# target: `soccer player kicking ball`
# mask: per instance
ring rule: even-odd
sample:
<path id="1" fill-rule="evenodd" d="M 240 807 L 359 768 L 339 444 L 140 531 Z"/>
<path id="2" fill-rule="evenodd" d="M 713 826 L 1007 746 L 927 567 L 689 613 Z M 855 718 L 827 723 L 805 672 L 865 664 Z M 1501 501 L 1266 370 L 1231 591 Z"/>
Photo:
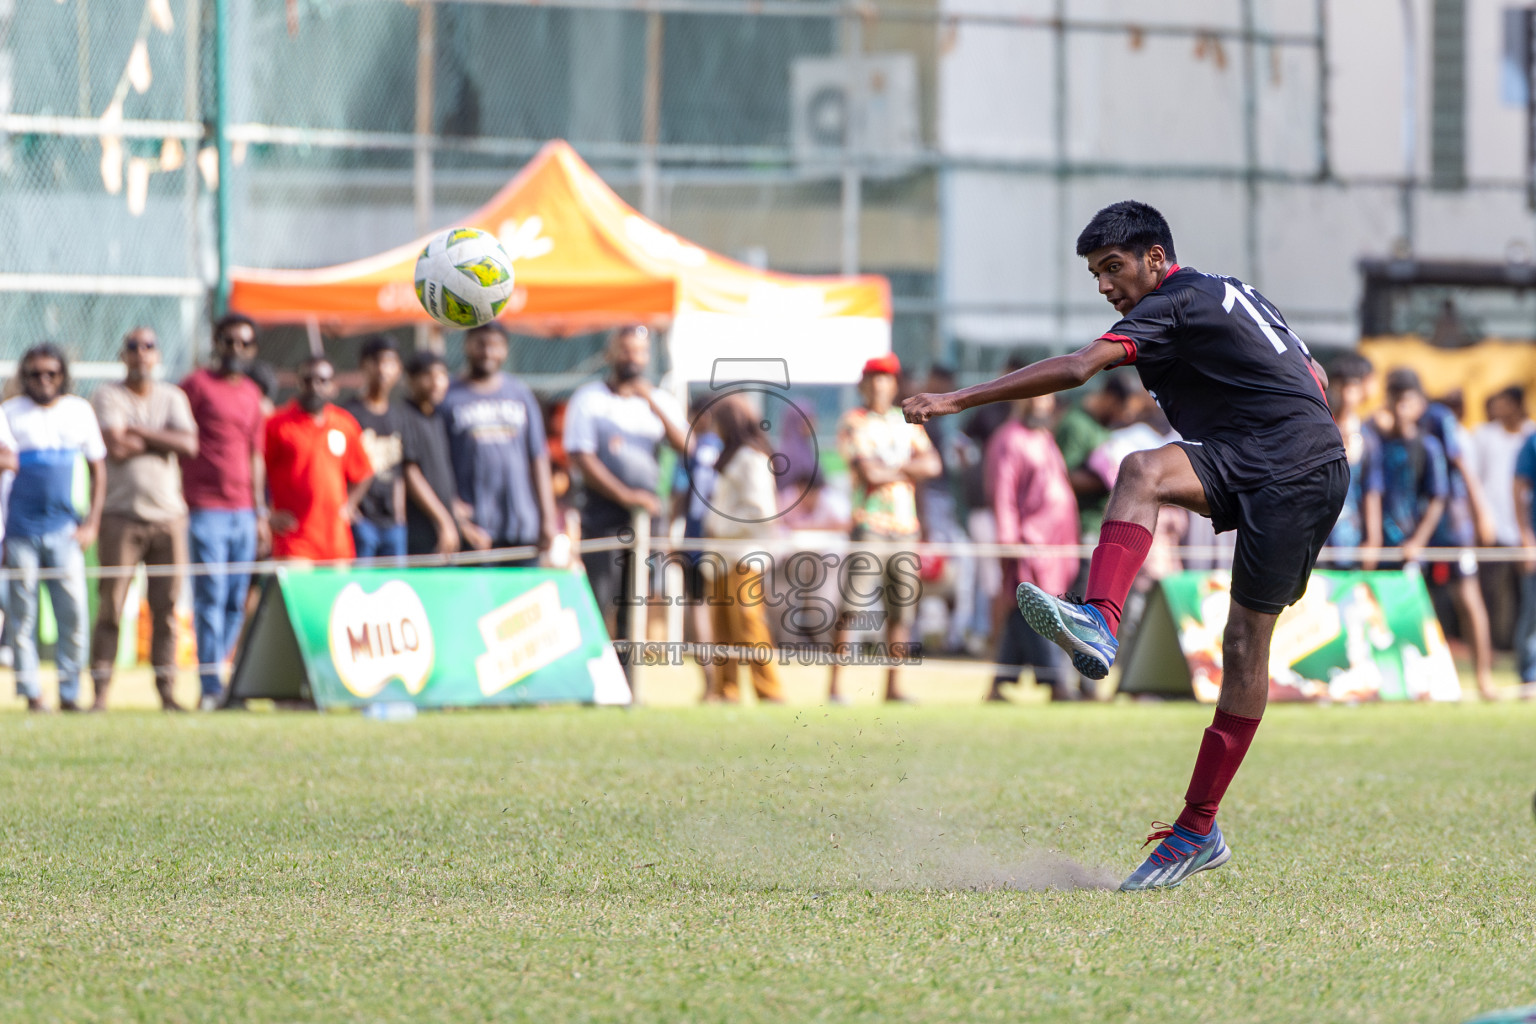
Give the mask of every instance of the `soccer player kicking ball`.
<path id="1" fill-rule="evenodd" d="M 916 423 L 990 402 L 1017 400 L 1080 386 L 1101 370 L 1131 364 L 1183 440 L 1128 456 L 1120 468 L 1091 563 L 1085 604 L 1059 599 L 1026 582 L 1017 589 L 1020 612 L 1036 631 L 1064 648 L 1081 674 L 1103 679 L 1115 659 L 1122 606 L 1149 550 L 1160 505 L 1172 504 L 1210 518 L 1217 532 L 1237 530 L 1229 615 L 1223 638 L 1223 681 L 1213 723 L 1204 733 L 1182 812 L 1172 826 L 1156 821 L 1146 843 L 1159 842 L 1150 856 L 1120 887 L 1125 891 L 1175 886 L 1195 872 L 1223 865 L 1232 855 L 1215 820 L 1219 802 L 1243 760 L 1267 703 L 1270 641 L 1278 613 L 1302 597 L 1312 569 L 1341 509 L 1350 480 L 1345 451 L 1325 397 L 1325 377 L 1304 344 L 1265 297 L 1241 281 L 1177 265 L 1170 228 L 1159 211 L 1127 200 L 1097 212 L 1075 245 L 1104 296 L 1123 318 L 1112 329 L 1075 353 L 1046 359 L 992 381 L 947 394 L 918 394 L 902 403 L 907 420 Z"/>

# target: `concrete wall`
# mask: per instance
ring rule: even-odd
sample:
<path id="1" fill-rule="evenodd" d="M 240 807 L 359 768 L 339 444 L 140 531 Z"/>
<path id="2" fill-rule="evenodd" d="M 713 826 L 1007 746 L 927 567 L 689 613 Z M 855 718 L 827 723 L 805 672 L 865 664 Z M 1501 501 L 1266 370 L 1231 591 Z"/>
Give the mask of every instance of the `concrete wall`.
<path id="1" fill-rule="evenodd" d="M 1099 300 L 1072 246 L 1077 232 L 1099 206 L 1125 197 L 1159 205 L 1173 224 L 1180 262 L 1243 277 L 1265 291 L 1310 339 L 1327 346 L 1357 339 L 1358 258 L 1410 251 L 1421 257 L 1496 260 L 1531 251 L 1533 222 L 1521 183 L 1526 140 L 1523 109 L 1506 105 L 1500 95 L 1504 0 L 1466 0 L 1466 189 L 1429 189 L 1431 0 L 1415 0 L 1417 102 L 1411 218 L 1404 220 L 1404 24 L 1399 0 L 1327 0 L 1326 176 L 1320 123 L 1318 50 L 1304 45 L 1253 48 L 1251 99 L 1243 85 L 1250 66 L 1241 40 L 1108 33 L 1032 31 L 1012 27 L 962 26 L 944 55 L 939 77 L 939 144 L 945 154 L 974 164 L 947 171 L 942 186 L 943 296 L 961 305 L 947 325 L 955 337 L 976 342 L 1076 345 L 1106 327 L 1115 314 Z M 1113 0 L 1075 0 L 1064 7 L 1072 20 L 1175 23 L 1236 30 L 1243 26 L 1243 0 L 1208 0 L 1156 7 Z M 1261 31 L 1314 34 L 1319 6 L 1294 0 L 1252 0 L 1253 24 Z M 1049 16 L 1055 3 L 989 0 L 996 10 Z M 1263 177 L 1253 188 L 1243 176 L 1251 147 Z M 1059 156 L 1073 169 L 1065 179 L 1053 173 Z M 948 0 L 957 10 L 976 10 L 976 0 Z M 1064 82 L 1067 98 L 1058 108 L 1055 89 Z"/>

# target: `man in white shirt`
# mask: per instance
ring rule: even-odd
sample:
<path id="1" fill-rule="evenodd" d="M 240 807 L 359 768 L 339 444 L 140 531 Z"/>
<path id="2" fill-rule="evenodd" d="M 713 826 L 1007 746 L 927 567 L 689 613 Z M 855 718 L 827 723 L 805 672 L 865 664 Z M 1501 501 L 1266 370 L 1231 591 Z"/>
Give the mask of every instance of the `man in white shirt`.
<path id="1" fill-rule="evenodd" d="M 1468 454 L 1468 468 L 1480 484 L 1489 514 L 1493 521 L 1495 543 L 1501 546 L 1519 546 L 1521 533 L 1514 492 L 1515 466 L 1519 451 L 1536 426 L 1526 413 L 1523 388 L 1513 385 L 1489 397 L 1486 406 L 1488 421 L 1472 431 Z M 1484 562 L 1479 567 L 1494 642 L 1502 647 L 1510 641 L 1518 612 L 1519 578 L 1518 566 L 1514 563 Z"/>
<path id="2" fill-rule="evenodd" d="M 80 673 L 86 657 L 87 601 L 83 551 L 97 540 L 105 497 L 105 447 L 94 411 L 85 399 L 70 394 L 67 364 L 62 351 L 52 344 L 40 344 L 25 352 L 18 366 L 25 393 L 0 405 L 16 442 L 17 473 L 7 505 L 4 565 L 21 573 L 12 580 L 7 599 L 7 634 L 14 649 L 18 691 L 33 712 L 49 710 L 40 697 L 37 643 L 39 570 L 63 570 L 62 578 L 46 580 L 58 629 L 56 652 L 61 710 L 79 711 Z M 83 520 L 76 512 L 72 494 L 77 460 L 83 456 L 88 466 L 91 486 L 90 506 Z"/>
<path id="3" fill-rule="evenodd" d="M 564 447 L 583 482 L 585 500 L 581 513 L 582 538 L 614 537 L 630 526 L 635 512 L 642 509 L 654 517 L 660 514 L 658 450 L 663 441 L 685 456 L 687 428 L 683 411 L 671 394 L 652 387 L 645 375 L 651 359 L 649 329 L 638 325 L 616 331 L 607 350 L 609 373 L 604 379 L 582 385 L 573 394 L 567 406 L 563 432 Z M 615 639 L 628 639 L 631 598 L 623 569 L 626 564 L 623 552 L 596 552 L 582 557 L 590 583 Z"/>
<path id="4" fill-rule="evenodd" d="M 5 511 L 18 462 L 17 455 L 17 443 L 2 410 L 0 410 L 0 552 L 3 552 L 3 543 L 5 532 Z M 10 668 L 14 663 L 14 658 L 8 634 L 0 634 L 0 663 Z M 0 612 L 4 612 L 8 604 L 9 580 L 0 576 Z M 8 620 L 8 612 L 0 616 L 0 621 Z"/>
<path id="5" fill-rule="evenodd" d="M 1473 430 L 1470 448 L 1470 467 L 1480 483 L 1494 522 L 1496 544 L 1512 547 L 1520 543 L 1520 533 L 1514 498 L 1514 474 L 1516 458 L 1525 440 L 1536 428 L 1536 423 L 1527 417 L 1524 402 L 1524 389 L 1514 385 L 1493 395 L 1487 401 L 1488 421 Z"/>

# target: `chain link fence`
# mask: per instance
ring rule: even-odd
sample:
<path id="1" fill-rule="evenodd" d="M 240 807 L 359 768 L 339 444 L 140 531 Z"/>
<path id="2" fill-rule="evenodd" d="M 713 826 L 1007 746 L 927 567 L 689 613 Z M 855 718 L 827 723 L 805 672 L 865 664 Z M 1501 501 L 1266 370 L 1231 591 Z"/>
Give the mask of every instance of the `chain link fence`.
<path id="1" fill-rule="evenodd" d="M 83 363 L 111 363 L 125 328 L 136 323 L 152 323 L 183 351 L 203 320 L 206 303 L 199 209 L 207 200 L 196 166 L 203 129 L 205 38 L 199 5 L 124 2 L 50 3 L 0 0 L 0 327 L 9 359 L 37 340 L 59 340 Z"/>
<path id="2" fill-rule="evenodd" d="M 0 323 L 9 353 L 48 337 L 107 374 L 125 329 L 146 322 L 160 331 L 170 372 L 184 372 L 204 349 L 218 261 L 217 188 L 225 190 L 229 262 L 254 267 L 312 267 L 359 258 L 402 243 L 482 205 L 548 138 L 567 138 L 626 200 L 682 236 L 749 263 L 795 272 L 879 272 L 893 280 L 896 351 L 914 368 L 948 358 L 969 378 L 996 370 L 1012 347 L 1048 352 L 1103 326 L 1104 312 L 1070 253 L 1076 230 L 1099 205 L 1130 194 L 1169 206 L 1207 261 L 1271 288 L 1301 281 L 1287 310 L 1301 324 L 1349 336 L 1353 300 L 1317 300 L 1288 265 L 1295 237 L 1350 211 L 1328 272 L 1353 278 L 1360 237 L 1386 252 L 1421 181 L 1335 174 L 1329 149 L 1327 4 L 1206 0 L 1148 14 L 1139 3 L 1018 0 L 841 3 L 822 0 L 455 0 L 0 0 Z M 566 390 L 595 367 L 598 339 L 518 340 L 512 364 L 545 391 Z M 264 355 L 283 365 L 310 346 L 302 330 L 279 330 L 264 338 Z M 231 161 L 220 183 L 214 141 L 222 98 Z M 219 97 L 212 55 L 221 18 L 229 56 Z M 326 341 L 344 367 L 355 357 L 355 339 Z M 1523 187 L 1513 181 L 1482 186 L 1500 193 Z"/>

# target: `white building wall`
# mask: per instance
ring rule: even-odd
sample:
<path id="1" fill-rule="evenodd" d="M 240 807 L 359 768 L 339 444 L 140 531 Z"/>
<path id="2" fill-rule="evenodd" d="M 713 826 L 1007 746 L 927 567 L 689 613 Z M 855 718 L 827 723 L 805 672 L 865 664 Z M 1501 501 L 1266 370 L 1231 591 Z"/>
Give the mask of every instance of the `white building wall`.
<path id="1" fill-rule="evenodd" d="M 1050 31 L 962 24 L 941 62 L 938 146 L 967 165 L 946 172 L 942 237 L 944 297 L 960 304 L 946 326 L 962 342 L 1075 346 L 1113 321 L 1072 249 L 1077 232 L 1098 207 L 1134 197 L 1160 207 L 1173 225 L 1180 262 L 1245 277 L 1268 294 L 1312 341 L 1337 345 L 1357 340 L 1358 259 L 1409 252 L 1424 257 L 1495 261 L 1531 251 L 1533 221 L 1522 186 L 1526 141 L 1523 109 L 1506 104 L 1500 92 L 1505 0 L 1467 0 L 1466 189 L 1430 190 L 1431 1 L 1411 0 L 1416 38 L 1412 220 L 1403 221 L 1405 28 L 1400 0 L 1326 0 L 1328 179 L 1321 179 L 1318 51 L 1306 46 L 1254 46 L 1255 145 L 1264 179 L 1253 189 L 1240 175 L 1248 155 L 1242 40 L 1151 35 L 1132 31 L 1067 33 L 1065 124 L 1058 129 L 1055 100 L 1057 37 Z M 1243 25 L 1243 0 L 1201 0 L 1154 7 L 1117 0 L 1070 0 L 1063 5 L 1071 20 L 1236 29 Z M 1300 0 L 1252 0 L 1254 24 L 1260 31 L 1315 33 L 1318 4 Z M 989 0 L 993 10 L 1048 17 L 1054 2 Z M 1065 184 L 1051 172 L 1058 155 L 1071 167 Z M 976 11 L 976 0 L 943 0 L 953 10 Z"/>

